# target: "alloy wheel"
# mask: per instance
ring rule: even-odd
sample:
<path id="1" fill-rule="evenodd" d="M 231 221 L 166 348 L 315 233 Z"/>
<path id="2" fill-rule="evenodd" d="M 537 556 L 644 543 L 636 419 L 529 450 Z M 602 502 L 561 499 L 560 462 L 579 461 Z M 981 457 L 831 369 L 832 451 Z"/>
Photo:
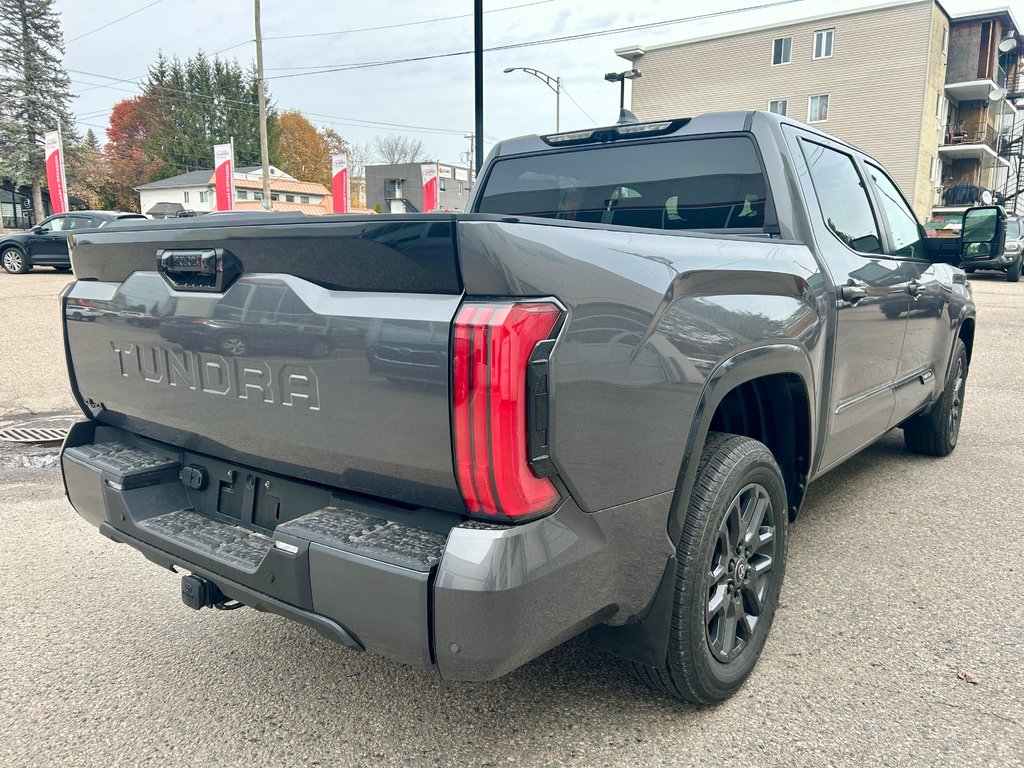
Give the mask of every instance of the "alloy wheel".
<path id="1" fill-rule="evenodd" d="M 746 486 L 735 496 L 721 525 L 708 572 L 705 620 L 707 642 L 714 657 L 724 663 L 736 659 L 752 639 L 765 607 L 764 600 L 771 586 L 776 545 L 774 512 L 768 491 L 760 484 L 754 483 Z"/>
<path id="2" fill-rule="evenodd" d="M 3 253 L 2 262 L 5 269 L 10 272 L 20 272 L 23 267 L 23 258 L 20 251 L 12 248 L 7 250 Z"/>

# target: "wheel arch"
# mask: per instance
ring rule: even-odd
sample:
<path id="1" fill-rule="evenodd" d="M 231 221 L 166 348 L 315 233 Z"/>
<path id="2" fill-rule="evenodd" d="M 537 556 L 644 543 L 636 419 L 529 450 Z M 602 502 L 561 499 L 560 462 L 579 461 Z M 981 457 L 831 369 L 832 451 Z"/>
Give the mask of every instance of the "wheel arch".
<path id="1" fill-rule="evenodd" d="M 699 455 L 708 432 L 715 428 L 758 439 L 770 448 L 786 478 L 791 519 L 799 509 L 810 473 L 811 461 L 815 449 L 811 363 L 805 350 L 794 344 L 772 344 L 742 351 L 728 358 L 717 366 L 709 378 L 699 400 L 687 439 L 669 519 L 669 534 L 674 543 L 678 541 L 697 470 Z M 726 417 L 726 412 L 738 406 L 742 412 Z M 792 433 L 780 433 L 784 427 L 792 427 Z"/>

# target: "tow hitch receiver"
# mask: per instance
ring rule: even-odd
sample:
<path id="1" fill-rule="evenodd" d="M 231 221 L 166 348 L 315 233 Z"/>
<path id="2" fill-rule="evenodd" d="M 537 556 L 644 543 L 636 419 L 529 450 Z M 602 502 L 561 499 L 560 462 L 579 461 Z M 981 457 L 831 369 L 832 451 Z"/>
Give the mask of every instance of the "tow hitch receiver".
<path id="1" fill-rule="evenodd" d="M 198 576 L 189 574 L 182 576 L 181 589 L 182 600 L 189 607 L 196 610 L 206 607 L 210 607 L 222 604 L 228 599 L 213 582 Z"/>

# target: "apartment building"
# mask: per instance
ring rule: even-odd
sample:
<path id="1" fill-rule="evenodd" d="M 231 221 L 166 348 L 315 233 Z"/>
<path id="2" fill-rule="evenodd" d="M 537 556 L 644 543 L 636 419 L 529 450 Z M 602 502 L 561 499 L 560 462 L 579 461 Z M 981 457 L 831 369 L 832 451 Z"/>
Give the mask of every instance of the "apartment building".
<path id="1" fill-rule="evenodd" d="M 624 47 L 615 51 L 641 71 L 642 77 L 633 81 L 631 109 L 643 120 L 693 115 L 711 111 L 745 109 L 770 110 L 810 124 L 865 150 L 888 168 L 922 221 L 935 211 L 962 210 L 971 195 L 980 200 L 984 192 L 1006 194 L 1011 186 L 1010 138 L 1018 115 L 1012 98 L 999 98 L 997 88 L 1016 82 L 1021 40 L 1009 9 L 952 17 L 936 0 L 889 0 L 867 7 L 670 43 Z"/>

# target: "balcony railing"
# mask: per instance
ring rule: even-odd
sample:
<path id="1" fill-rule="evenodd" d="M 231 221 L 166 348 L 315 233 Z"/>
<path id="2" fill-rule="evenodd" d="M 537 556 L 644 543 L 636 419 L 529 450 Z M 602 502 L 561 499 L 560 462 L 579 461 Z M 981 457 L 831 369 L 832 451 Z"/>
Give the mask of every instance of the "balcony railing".
<path id="1" fill-rule="evenodd" d="M 949 126 L 946 131 L 943 144 L 945 146 L 980 144 L 986 145 L 994 151 L 999 152 L 1000 134 L 991 126 L 967 128 L 956 126 Z"/>

